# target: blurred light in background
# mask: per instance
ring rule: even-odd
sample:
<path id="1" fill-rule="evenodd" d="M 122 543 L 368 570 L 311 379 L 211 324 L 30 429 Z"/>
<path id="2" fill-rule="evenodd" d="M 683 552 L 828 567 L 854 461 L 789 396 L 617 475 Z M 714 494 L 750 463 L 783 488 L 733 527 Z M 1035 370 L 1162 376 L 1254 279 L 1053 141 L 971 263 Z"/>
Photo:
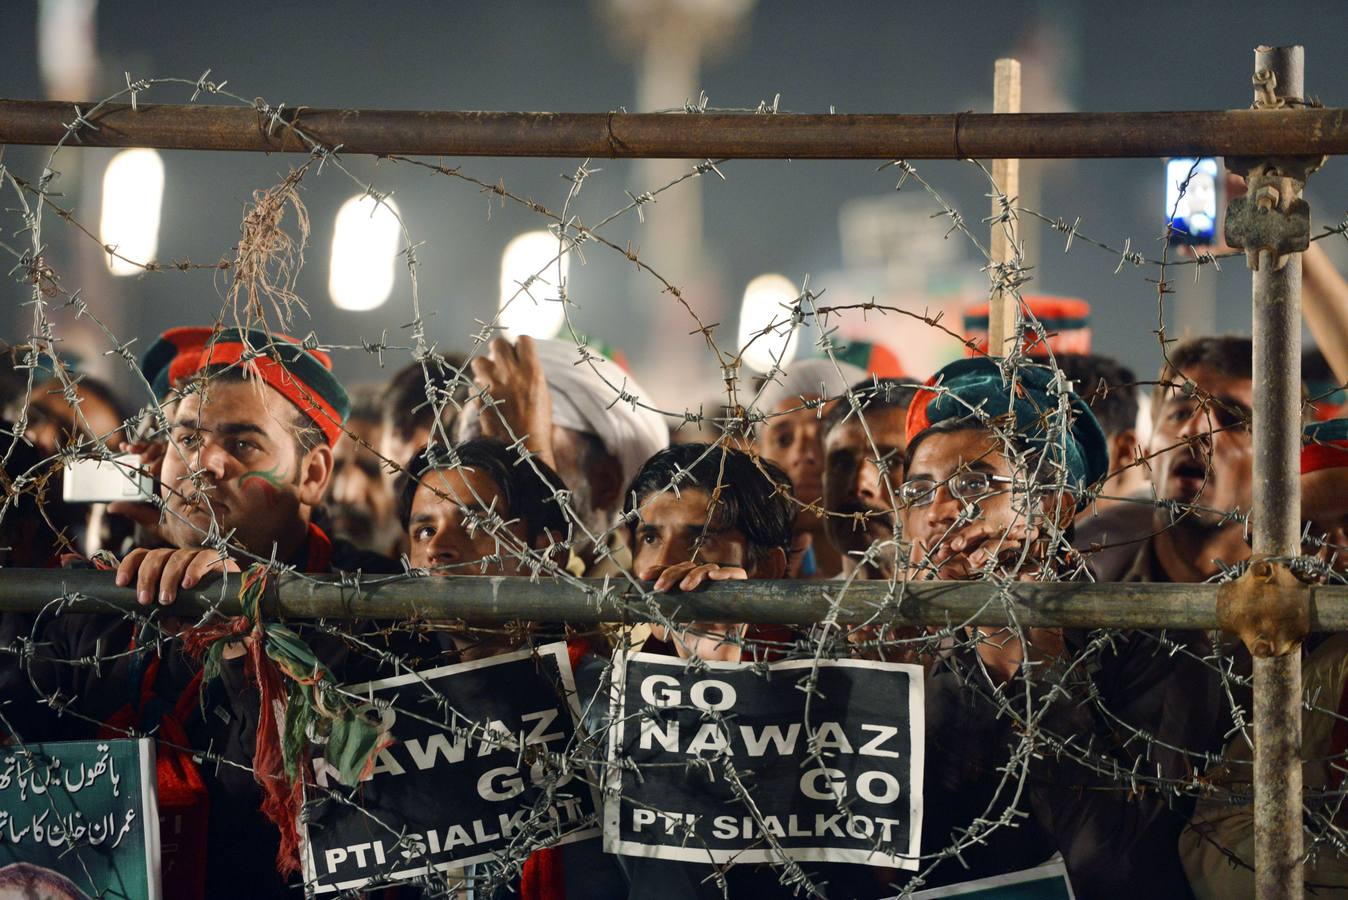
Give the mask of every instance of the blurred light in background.
<path id="1" fill-rule="evenodd" d="M 558 254 L 560 246 L 557 236 L 548 230 L 524 232 L 511 240 L 503 252 L 500 276 L 499 325 L 513 335 L 526 335 L 538 339 L 552 338 L 559 332 L 565 320 L 565 312 L 558 287 Z M 560 276 L 563 281 L 568 277 L 570 254 L 560 258 Z"/>
<path id="2" fill-rule="evenodd" d="M 341 207 L 336 217 L 330 266 L 329 292 L 335 306 L 343 310 L 364 311 L 376 308 L 384 303 L 392 293 L 401 227 L 396 204 L 386 197 L 382 202 L 367 194 L 348 199 Z"/>
<path id="3" fill-rule="evenodd" d="M 107 253 L 108 268 L 115 275 L 130 275 L 143 271 L 139 265 L 153 261 L 156 253 L 165 175 L 161 156 L 154 149 L 130 149 L 116 153 L 104 173 L 100 235 L 102 245 L 115 249 L 117 256 Z"/>
<path id="4" fill-rule="evenodd" d="M 96 35 L 96 0 L 40 0 L 38 7 L 37 47 L 39 68 L 47 96 L 52 99 L 84 101 L 92 97 L 98 75 L 99 63 Z"/>
<path id="5" fill-rule="evenodd" d="M 799 329 L 791 326 L 791 305 L 802 293 L 791 280 L 780 274 L 764 274 L 753 279 L 746 287 L 741 306 L 738 337 L 738 347 L 743 349 L 743 363 L 758 372 L 769 372 L 775 365 L 785 363 L 794 358 L 799 340 Z M 774 323 L 778 323 L 768 334 L 761 333 Z"/>

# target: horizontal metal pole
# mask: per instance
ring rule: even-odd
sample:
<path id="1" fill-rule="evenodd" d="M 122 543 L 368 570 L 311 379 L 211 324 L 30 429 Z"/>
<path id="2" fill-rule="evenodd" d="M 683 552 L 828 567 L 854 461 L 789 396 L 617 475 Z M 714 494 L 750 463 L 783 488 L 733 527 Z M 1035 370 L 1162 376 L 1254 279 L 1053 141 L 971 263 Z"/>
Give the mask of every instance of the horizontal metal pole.
<path id="1" fill-rule="evenodd" d="M 251 108 L 196 105 L 109 104 L 90 114 L 91 104 L 79 104 L 92 128 L 81 125 L 70 145 L 205 150 L 308 152 L 308 148 L 284 123 L 291 123 L 322 144 L 352 154 L 632 158 L 895 159 L 1159 157 L 1177 155 L 1282 156 L 1348 153 L 1348 123 L 1343 109 L 915 115 L 771 114 L 544 113 L 283 108 L 278 121 Z M 64 139 L 75 116 L 75 103 L 0 99 L 0 144 L 54 145 Z"/>
<path id="2" fill-rule="evenodd" d="M 279 580 L 264 609 L 268 617 L 399 620 L 416 618 L 453 619 L 488 624 L 518 620 L 563 621 L 578 624 L 621 620 L 644 621 L 650 616 L 637 591 L 617 582 L 587 581 L 588 593 L 570 585 L 541 579 L 468 576 L 363 580 L 360 589 L 334 579 L 287 576 Z M 1216 629 L 1216 586 L 1185 584 L 1025 582 L 1012 585 L 1014 619 L 1027 627 Z M 679 621 L 724 621 L 805 625 L 824 620 L 842 588 L 841 583 L 802 581 L 720 582 L 691 593 L 659 596 L 664 614 Z M 932 625 L 969 622 L 988 625 L 1005 625 L 1009 618 L 994 586 L 986 582 L 901 582 L 894 591 L 887 582 L 857 581 L 843 592 L 837 621 L 845 625 L 866 622 L 881 605 L 888 604 L 882 622 Z M 111 573 L 88 570 L 4 569 L 0 571 L 0 611 L 34 612 L 62 597 L 72 597 L 70 608 L 86 612 L 138 609 L 133 589 L 115 587 Z M 1348 586 L 1311 586 L 1311 630 L 1328 632 L 1348 630 Z M 238 615 L 237 575 L 222 589 L 219 584 L 181 593 L 173 612 L 196 617 L 210 609 Z"/>

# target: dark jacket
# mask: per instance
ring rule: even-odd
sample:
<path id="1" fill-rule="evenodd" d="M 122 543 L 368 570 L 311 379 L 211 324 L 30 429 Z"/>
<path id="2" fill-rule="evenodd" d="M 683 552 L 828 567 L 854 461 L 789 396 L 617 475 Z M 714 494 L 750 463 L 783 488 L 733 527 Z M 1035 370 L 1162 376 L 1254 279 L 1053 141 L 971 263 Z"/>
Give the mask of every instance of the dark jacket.
<path id="1" fill-rule="evenodd" d="M 262 794 L 251 772 L 259 710 L 257 689 L 244 672 L 243 658 L 226 661 L 220 680 L 203 688 L 202 703 L 184 725 L 210 795 L 206 897 L 294 898 L 299 878 L 287 886 L 274 867 L 280 835 L 260 811 Z M 173 704 L 200 669 L 174 638 L 155 640 L 158 633 L 144 621 L 111 614 L 65 614 L 41 627 L 42 643 L 30 666 L 38 689 L 45 696 L 59 695 L 69 701 L 65 712 L 53 723 L 35 723 L 45 740 L 91 739 L 112 715 L 137 697 L 152 657 L 160 657 L 153 687 L 159 711 Z M 358 682 L 394 674 L 389 666 L 311 623 L 289 623 L 341 683 Z M 331 624 L 417 666 L 440 664 L 441 644 L 396 636 L 388 639 L 375 634 L 375 625 L 357 622 Z M 328 571 L 389 575 L 402 570 L 391 560 L 333 540 Z M 291 563 L 306 571 L 305 558 Z M 154 721 L 142 721 L 142 727 L 153 727 Z M 97 666 L 85 663 L 101 656 Z"/>
<path id="2" fill-rule="evenodd" d="M 1218 683 L 1201 659 L 1205 644 L 1192 635 L 1169 634 L 1183 649 L 1173 653 L 1150 632 L 1116 632 L 1108 644 L 1093 644 L 1087 632 L 1065 634 L 1069 659 L 1079 660 L 1085 652 L 1088 664 L 1060 677 L 1041 667 L 1027 696 L 1020 679 L 996 693 L 970 649 L 955 651 L 928 680 L 928 771 L 925 789 L 924 853 L 938 852 L 967 829 L 975 816 L 994 820 L 1014 793 L 1019 771 L 1003 785 L 1001 769 L 1014 759 L 1024 760 L 1024 793 L 1016 808 L 1028 814 L 1015 829 L 1000 828 L 985 847 L 971 847 L 965 858 L 972 870 L 948 861 L 934 872 L 934 884 L 1034 866 L 1056 851 L 1062 854 L 1078 897 L 1144 896 L 1150 900 L 1190 897 L 1176 847 L 1187 817 L 1190 804 L 1175 791 L 1191 778 L 1203 753 L 1220 745 L 1221 698 Z M 1033 757 L 1020 752 L 1028 730 L 1036 740 Z M 1023 719 L 1027 708 L 1037 715 L 1031 730 Z M 1092 765 L 1078 763 L 1080 756 L 1090 756 Z"/>

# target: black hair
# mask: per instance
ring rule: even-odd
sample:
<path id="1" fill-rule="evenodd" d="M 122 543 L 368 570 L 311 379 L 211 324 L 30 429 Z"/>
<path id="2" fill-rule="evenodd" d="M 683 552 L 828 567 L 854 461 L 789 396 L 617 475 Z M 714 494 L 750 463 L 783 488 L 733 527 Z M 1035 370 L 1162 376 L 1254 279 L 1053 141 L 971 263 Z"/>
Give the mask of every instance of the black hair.
<path id="1" fill-rule="evenodd" d="M 1304 381 L 1312 381 L 1339 384 L 1339 379 L 1335 374 L 1327 359 L 1319 348 L 1314 347 L 1303 350 L 1301 362 L 1301 374 Z"/>
<path id="2" fill-rule="evenodd" d="M 422 477 L 427 471 L 461 467 L 484 473 L 495 483 L 504 500 L 505 509 L 497 511 L 505 520 L 517 518 L 524 523 L 527 541 L 531 547 L 545 532 L 550 532 L 555 540 L 568 535 L 568 522 L 560 493 L 566 490 L 565 482 L 550 467 L 535 457 L 531 465 L 522 463 L 517 452 L 501 441 L 485 438 L 476 438 L 455 445 L 447 451 L 435 445 L 423 448 L 414 456 L 397 481 L 398 512 L 404 531 L 409 526 L 413 501 Z"/>
<path id="3" fill-rule="evenodd" d="M 1161 370 L 1157 385 L 1153 392 L 1154 411 L 1159 410 L 1173 382 L 1188 377 L 1183 373 L 1194 368 L 1209 368 L 1229 377 L 1253 380 L 1253 347 L 1251 338 L 1238 335 L 1221 335 L 1196 337 L 1180 342 L 1169 352 L 1168 357 Z"/>
<path id="4" fill-rule="evenodd" d="M 469 391 L 468 376 L 462 373 L 465 361 L 460 357 L 433 353 L 423 361 L 415 361 L 398 371 L 389 382 L 382 402 L 382 418 L 385 428 L 404 440 L 410 439 L 418 430 L 432 428 L 438 411 L 447 433 L 452 435 L 459 406 L 467 399 Z M 428 387 L 436 399 L 434 404 L 427 401 Z"/>
<path id="5" fill-rule="evenodd" d="M 879 413 L 894 409 L 907 409 L 921 385 L 917 380 L 905 377 L 897 377 L 873 379 L 868 377 L 851 386 L 849 390 L 857 396 L 864 413 Z M 824 412 L 821 432 L 825 436 L 842 422 L 853 411 L 844 394 L 841 400 L 830 405 Z"/>
<path id="6" fill-rule="evenodd" d="M 72 532 L 85 523 L 84 510 L 61 500 L 59 479 L 48 479 L 45 474 L 56 471 L 54 458 L 44 458 L 40 450 L 19 437 L 11 437 L 8 442 L 0 440 L 3 462 L 0 466 L 0 489 L 10 506 L 0 523 L 0 567 L 46 567 L 52 565 L 58 553 L 69 544 L 59 535 Z M 0 418 L 0 433 L 13 436 L 15 423 Z M 14 482 L 21 476 L 37 479 L 35 484 L 30 480 L 26 488 L 18 488 Z"/>
<path id="7" fill-rule="evenodd" d="M 1100 423 L 1107 437 L 1111 438 L 1126 431 L 1135 429 L 1139 410 L 1137 380 L 1134 372 L 1114 358 L 1098 354 L 1056 354 L 1054 361 L 1072 383 L 1072 389 L 1089 407 Z"/>
<path id="8" fill-rule="evenodd" d="M 675 484 L 679 489 L 698 488 L 710 494 L 720 487 L 710 526 L 736 529 L 744 535 L 748 543 L 750 562 L 755 563 L 775 548 L 789 552 L 796 509 L 790 498 L 792 487 L 789 477 L 776 465 L 732 448 L 701 443 L 688 443 L 671 446 L 656 453 L 642 465 L 625 492 L 624 517 L 634 546 L 640 507 L 650 496 Z"/>

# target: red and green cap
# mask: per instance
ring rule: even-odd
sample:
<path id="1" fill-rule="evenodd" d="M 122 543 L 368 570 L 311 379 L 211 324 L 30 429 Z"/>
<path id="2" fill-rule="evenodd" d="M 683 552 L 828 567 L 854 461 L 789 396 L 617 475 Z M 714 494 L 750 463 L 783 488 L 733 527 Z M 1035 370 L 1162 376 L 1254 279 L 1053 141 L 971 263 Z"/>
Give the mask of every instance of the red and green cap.
<path id="1" fill-rule="evenodd" d="M 332 372 L 331 360 L 326 353 L 305 347 L 293 337 L 252 329 L 199 327 L 189 326 L 167 330 L 153 343 L 142 359 L 141 370 L 158 398 L 163 399 L 174 389 L 209 367 L 241 365 L 280 393 L 321 430 L 330 446 L 338 440 L 351 407 L 348 394 Z"/>
<path id="2" fill-rule="evenodd" d="M 1303 429 L 1303 445 L 1300 461 L 1300 470 L 1303 475 L 1324 469 L 1348 467 L 1348 418 L 1337 418 L 1306 425 Z"/>
<path id="3" fill-rule="evenodd" d="M 868 374 L 883 378 L 900 378 L 906 374 L 898 357 L 891 349 L 882 344 L 861 340 L 847 339 L 845 344 L 834 348 L 833 357 L 840 361 L 854 365 Z"/>
<path id="4" fill-rule="evenodd" d="M 1083 354 L 1091 352 L 1090 304 L 1082 298 L 1039 295 L 1023 295 L 1022 300 L 1024 306 L 1042 325 L 1047 335 L 1047 344 L 1027 329 L 1024 351 L 1029 355 L 1043 357 L 1050 353 L 1074 353 Z M 984 355 L 988 353 L 988 340 L 990 304 L 985 302 L 966 310 L 964 321 L 964 331 L 970 354 Z"/>
<path id="5" fill-rule="evenodd" d="M 1307 395 L 1311 398 L 1310 402 L 1312 417 L 1317 421 L 1327 421 L 1336 418 L 1348 402 L 1348 394 L 1341 385 L 1331 380 L 1314 379 L 1303 377 Z"/>

